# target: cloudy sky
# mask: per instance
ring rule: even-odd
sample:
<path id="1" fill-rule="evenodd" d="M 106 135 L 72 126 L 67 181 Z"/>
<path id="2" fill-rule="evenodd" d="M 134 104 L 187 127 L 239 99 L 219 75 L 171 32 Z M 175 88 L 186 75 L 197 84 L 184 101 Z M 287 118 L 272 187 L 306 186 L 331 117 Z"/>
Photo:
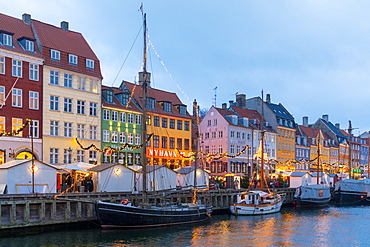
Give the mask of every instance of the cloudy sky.
<path id="1" fill-rule="evenodd" d="M 100 60 L 103 76 L 103 85 L 118 86 L 121 80 L 135 81 L 142 64 L 143 42 L 141 29 L 142 17 L 139 8 L 142 1 L 144 10 L 147 14 L 147 25 L 150 38 L 148 69 L 153 75 L 152 83 L 155 88 L 177 93 L 183 102 L 189 106 L 195 98 L 202 109 L 214 105 L 220 108 L 222 103 L 235 99 L 235 93 L 243 93 L 250 97 L 260 96 L 262 88 L 265 94 L 270 94 L 273 103 L 282 103 L 294 117 L 297 123 L 302 124 L 302 116 L 308 116 L 311 124 L 324 114 L 328 114 L 331 122 L 340 124 L 343 129 L 348 129 L 348 120 L 351 120 L 356 135 L 370 130 L 370 96 L 370 1 L 317 0 L 303 1 L 185 0 L 154 0 L 148 1 L 126 0 L 77 0 L 50 1 L 46 0 L 0 0 L 0 12 L 20 19 L 23 13 L 29 13 L 33 18 L 59 27 L 61 21 L 68 21 L 71 30 L 82 33 Z"/>

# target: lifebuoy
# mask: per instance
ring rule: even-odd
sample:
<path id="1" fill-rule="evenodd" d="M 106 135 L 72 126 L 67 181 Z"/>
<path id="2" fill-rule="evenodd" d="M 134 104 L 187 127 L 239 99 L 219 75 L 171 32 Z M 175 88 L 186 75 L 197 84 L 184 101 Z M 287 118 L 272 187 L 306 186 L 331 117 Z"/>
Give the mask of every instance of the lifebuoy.
<path id="1" fill-rule="evenodd" d="M 121 202 L 121 204 L 126 205 L 130 202 L 129 201 L 128 199 L 123 199 Z"/>

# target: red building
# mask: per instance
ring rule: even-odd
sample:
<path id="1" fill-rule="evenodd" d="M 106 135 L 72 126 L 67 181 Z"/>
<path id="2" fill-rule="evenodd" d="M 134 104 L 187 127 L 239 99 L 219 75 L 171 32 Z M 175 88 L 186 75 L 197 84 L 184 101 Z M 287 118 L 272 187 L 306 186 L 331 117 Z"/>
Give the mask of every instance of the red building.
<path id="1" fill-rule="evenodd" d="M 28 15 L 23 15 L 23 19 L 17 19 L 0 13 L 0 164 L 15 158 L 32 158 L 32 152 L 37 160 L 42 156 L 42 134 L 40 133 L 42 128 L 42 114 L 43 62 L 44 60 L 38 46 Z M 31 124 L 27 124 L 27 119 L 32 119 L 33 137 L 31 139 Z"/>

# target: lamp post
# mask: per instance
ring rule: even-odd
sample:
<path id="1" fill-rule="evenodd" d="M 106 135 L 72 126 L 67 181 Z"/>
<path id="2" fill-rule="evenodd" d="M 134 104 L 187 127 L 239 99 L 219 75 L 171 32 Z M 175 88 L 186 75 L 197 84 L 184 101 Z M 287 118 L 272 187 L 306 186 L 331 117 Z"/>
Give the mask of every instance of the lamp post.
<path id="1" fill-rule="evenodd" d="M 31 164 L 32 170 L 31 168 L 32 172 L 31 170 L 32 176 L 32 192 L 34 195 L 35 191 L 35 174 L 34 159 L 34 155 L 33 138 L 34 133 L 33 128 L 33 121 L 31 118 L 30 123 L 31 140 L 31 147 L 32 155 L 31 153 L 32 159 Z"/>

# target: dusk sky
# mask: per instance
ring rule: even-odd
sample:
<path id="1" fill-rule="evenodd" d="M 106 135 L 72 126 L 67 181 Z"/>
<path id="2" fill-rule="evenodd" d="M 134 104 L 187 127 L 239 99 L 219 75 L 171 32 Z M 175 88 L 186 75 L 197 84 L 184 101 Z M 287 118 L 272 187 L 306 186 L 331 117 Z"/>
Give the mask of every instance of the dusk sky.
<path id="1" fill-rule="evenodd" d="M 59 27 L 61 21 L 68 21 L 70 30 L 82 33 L 100 60 L 103 76 L 103 84 L 109 86 L 119 86 L 122 80 L 134 82 L 142 64 L 143 45 L 142 18 L 139 8 L 143 1 L 143 11 L 147 14 L 147 25 L 150 43 L 147 68 L 152 74 L 152 86 L 166 91 L 175 92 L 191 112 L 191 102 L 196 99 L 202 109 L 208 109 L 215 104 L 220 108 L 222 103 L 234 100 L 236 92 L 246 94 L 248 98 L 261 95 L 262 88 L 265 95 L 270 94 L 272 103 L 281 103 L 294 117 L 298 124 L 302 124 L 302 116 L 309 116 L 309 123 L 313 123 L 324 114 L 328 114 L 332 124 L 339 123 L 342 129 L 348 129 L 348 120 L 352 120 L 355 135 L 370 130 L 369 114 L 370 98 L 370 1 L 313 0 L 307 1 L 251 1 L 233 0 L 229 1 L 213 0 L 159 0 L 155 1 L 117 0 L 100 1 L 94 0 L 65 0 L 61 1 L 39 0 L 0 0 L 0 12 L 21 19 L 23 13 L 29 13 L 32 18 Z"/>

